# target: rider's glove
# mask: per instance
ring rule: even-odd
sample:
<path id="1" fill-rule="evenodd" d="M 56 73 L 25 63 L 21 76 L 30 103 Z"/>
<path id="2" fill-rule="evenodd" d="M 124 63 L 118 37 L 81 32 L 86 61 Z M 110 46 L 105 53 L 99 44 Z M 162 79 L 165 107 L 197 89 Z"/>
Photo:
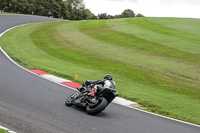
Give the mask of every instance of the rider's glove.
<path id="1" fill-rule="evenodd" d="M 88 80 L 87 79 L 85 83 L 87 84 L 85 85 L 90 85 L 90 81 Z"/>

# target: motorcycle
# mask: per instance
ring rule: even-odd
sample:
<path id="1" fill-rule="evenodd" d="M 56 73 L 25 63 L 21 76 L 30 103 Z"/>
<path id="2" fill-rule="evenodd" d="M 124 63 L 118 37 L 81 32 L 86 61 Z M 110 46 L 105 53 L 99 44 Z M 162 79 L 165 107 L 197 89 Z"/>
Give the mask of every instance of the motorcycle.
<path id="1" fill-rule="evenodd" d="M 114 90 L 108 89 L 107 88 L 103 89 L 95 94 L 95 96 L 93 96 L 89 95 L 91 89 L 94 88 L 95 88 L 96 85 L 92 84 L 91 85 L 87 85 L 87 81 L 82 84 L 82 87 L 78 88 L 78 92 L 74 93 L 67 98 L 65 102 L 66 107 L 67 106 L 71 106 L 74 105 L 76 107 L 86 109 L 86 112 L 91 115 L 95 115 L 101 112 L 108 106 L 110 102 L 112 102 L 115 97 L 118 96 L 118 92 Z"/>

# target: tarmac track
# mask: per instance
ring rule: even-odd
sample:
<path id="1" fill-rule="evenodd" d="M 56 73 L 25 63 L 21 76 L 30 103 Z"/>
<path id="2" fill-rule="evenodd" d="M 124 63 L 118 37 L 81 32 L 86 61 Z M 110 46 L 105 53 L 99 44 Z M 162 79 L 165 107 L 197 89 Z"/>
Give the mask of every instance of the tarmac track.
<path id="1" fill-rule="evenodd" d="M 72 107 L 66 107 L 64 104 L 66 97 L 74 91 L 63 86 L 56 84 L 25 71 L 14 64 L 0 51 L 0 125 L 4 126 L 19 133 L 199 133 L 200 131 L 199 127 L 178 122 L 152 115 L 112 103 L 101 114 L 94 116 L 87 115 L 85 111 Z M 11 27 L 23 24 L 44 21 L 54 21 L 55 19 L 34 16 L 16 15 L 0 15 L 0 33 Z"/>

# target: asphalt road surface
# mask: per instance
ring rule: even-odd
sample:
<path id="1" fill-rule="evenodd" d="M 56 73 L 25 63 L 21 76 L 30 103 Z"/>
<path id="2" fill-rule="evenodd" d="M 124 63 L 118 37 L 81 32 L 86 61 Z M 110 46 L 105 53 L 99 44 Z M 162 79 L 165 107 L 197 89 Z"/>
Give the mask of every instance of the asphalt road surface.
<path id="1" fill-rule="evenodd" d="M 0 125 L 4 126 L 19 133 L 200 133 L 200 128 L 198 127 L 185 124 L 156 116 L 128 108 L 112 103 L 101 113 L 99 115 L 93 116 L 88 115 L 85 111 L 72 107 L 66 107 L 64 104 L 66 97 L 75 91 L 41 78 L 26 71 L 25 71 L 14 64 L 0 51 Z M 0 33 L 11 27 L 22 24 L 43 21 L 51 21 L 55 19 L 32 16 L 6 15 L 0 15 Z"/>

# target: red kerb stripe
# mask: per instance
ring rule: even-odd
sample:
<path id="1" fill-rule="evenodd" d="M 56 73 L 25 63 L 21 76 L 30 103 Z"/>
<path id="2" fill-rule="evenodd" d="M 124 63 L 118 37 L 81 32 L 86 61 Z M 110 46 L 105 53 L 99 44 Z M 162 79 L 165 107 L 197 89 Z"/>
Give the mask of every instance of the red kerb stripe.
<path id="1" fill-rule="evenodd" d="M 78 84 L 80 83 L 72 82 L 62 82 L 61 84 L 74 88 L 79 88 L 83 85 Z"/>
<path id="2" fill-rule="evenodd" d="M 40 70 L 30 69 L 28 70 L 36 74 L 41 75 L 45 74 L 50 75 L 50 74 Z"/>

